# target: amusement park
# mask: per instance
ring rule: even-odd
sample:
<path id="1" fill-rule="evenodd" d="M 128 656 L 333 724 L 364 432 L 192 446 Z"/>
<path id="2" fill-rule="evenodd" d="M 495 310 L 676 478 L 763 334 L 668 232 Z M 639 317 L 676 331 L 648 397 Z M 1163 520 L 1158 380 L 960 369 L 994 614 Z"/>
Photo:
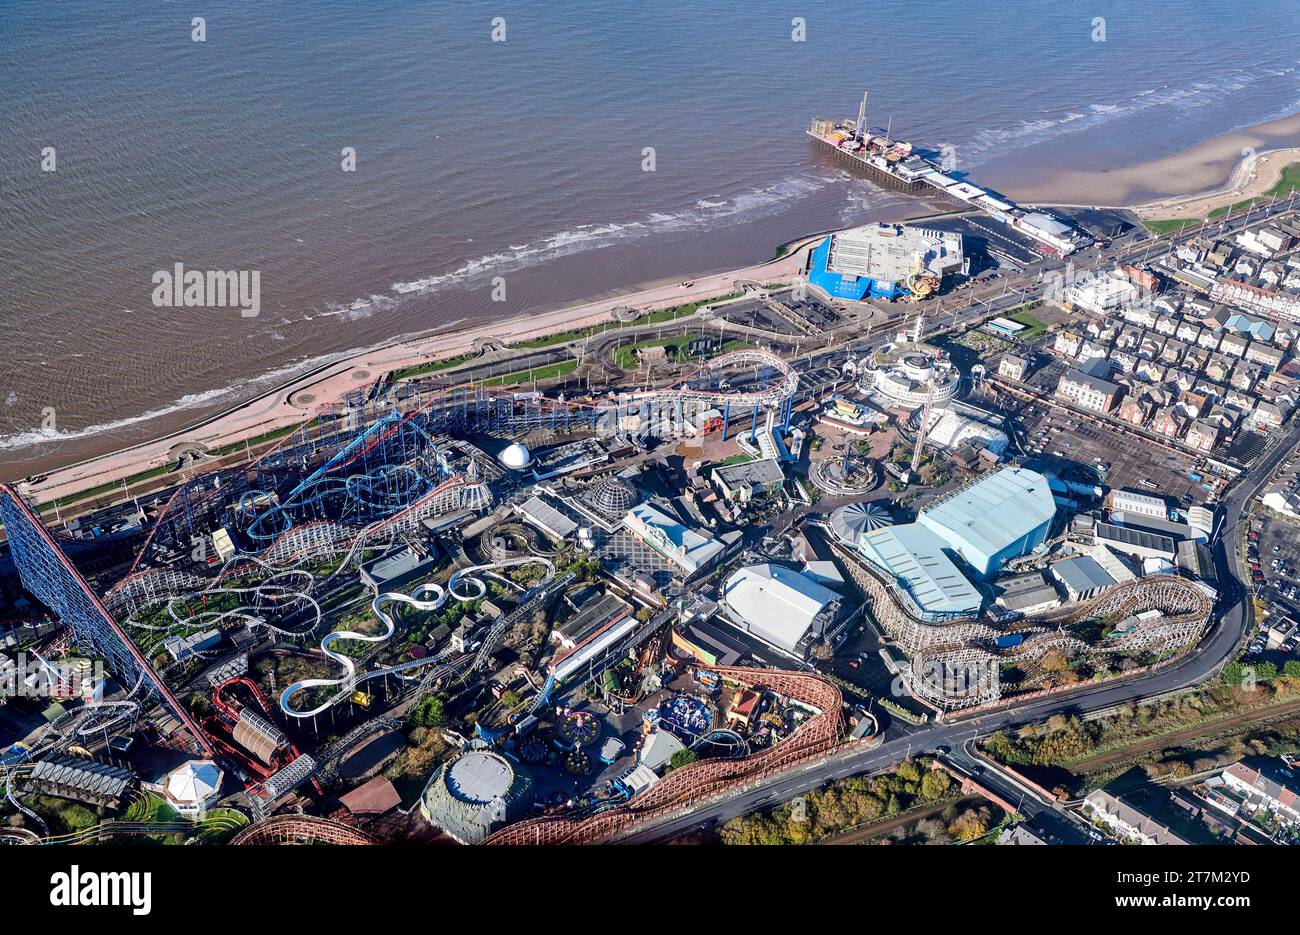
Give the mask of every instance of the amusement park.
<path id="1" fill-rule="evenodd" d="M 598 842 L 667 819 L 704 795 L 758 781 L 835 750 L 868 749 L 934 718 L 1058 690 L 1070 680 L 1168 660 L 1202 634 L 1214 599 L 1209 589 L 1167 569 L 1141 569 L 1084 533 L 1093 490 L 1037 464 L 1012 462 L 972 376 L 926 334 L 923 314 L 876 349 L 817 363 L 754 347 L 678 361 L 661 387 L 636 386 L 601 397 L 413 379 L 356 392 L 244 464 L 194 472 L 157 503 L 130 551 L 115 566 L 87 561 L 88 542 L 51 525 L 12 488 L 4 488 L 0 514 L 23 586 L 63 624 L 34 649 L 49 666 L 80 650 L 107 660 L 110 674 L 91 693 L 63 699 L 6 750 L 4 768 L 15 844 L 79 833 L 107 840 L 192 833 L 239 843 L 449 840 L 464 844 Z M 1079 594 L 1064 569 L 1087 560 L 1105 570 Z M 57 797 L 95 807 L 96 821 L 71 821 Z M 1025 613 L 1023 594 L 1052 595 Z M 128 821 L 150 811 L 167 821 Z"/>
<path id="2" fill-rule="evenodd" d="M 67 626 L 43 651 L 54 657 L 87 650 L 108 659 L 110 674 L 93 692 L 7 748 L 4 761 L 9 803 L 23 819 L 15 841 L 57 836 L 60 822 L 22 804 L 56 789 L 103 813 L 147 807 L 201 823 L 218 813 L 240 843 L 293 802 L 335 824 L 374 814 L 348 798 L 394 800 L 383 834 L 435 833 L 476 844 L 515 820 L 563 814 L 567 821 L 620 808 L 671 769 L 701 760 L 735 761 L 783 744 L 806 720 L 840 716 L 718 675 L 672 655 L 670 600 L 739 543 L 693 527 L 645 466 L 655 446 L 715 434 L 760 453 L 786 450 L 798 377 L 780 355 L 743 349 L 712 358 L 666 387 L 598 399 L 439 385 L 355 394 L 244 466 L 196 473 L 160 502 L 145 534 L 116 575 L 82 571 L 75 539 L 49 527 L 12 488 L 4 488 L 3 526 L 25 586 Z M 95 824 L 104 838 L 137 834 L 121 818 Z M 114 795 L 92 790 L 102 770 L 113 775 Z M 55 762 L 63 767 L 59 784 L 45 779 Z M 431 758 L 443 764 L 431 775 L 420 771 Z M 321 840 L 338 838 L 322 824 Z"/>
<path id="3" fill-rule="evenodd" d="M 41 478 L 0 486 L 0 520 L 16 587 L 0 592 L 9 615 L 0 662 L 16 701 L 0 706 L 3 842 L 20 844 L 75 842 L 572 844 L 672 839 L 696 809 L 753 811 L 755 790 L 792 783 L 807 770 L 923 748 L 975 718 L 1012 720 L 1025 708 L 1171 677 L 1215 631 L 1223 564 L 1212 552 L 1230 476 L 1199 502 L 1125 489 L 1155 456 L 1172 472 L 1210 472 L 1205 460 L 1164 447 L 1115 472 L 1025 428 L 1052 404 L 1014 387 L 1052 340 L 1044 323 L 1007 366 L 1004 307 L 990 303 L 939 316 L 931 304 L 975 282 L 958 234 L 889 226 L 836 234 L 806 252 L 803 278 L 771 288 L 746 281 L 731 295 L 660 318 L 622 307 L 609 330 L 573 331 L 527 348 L 485 344 L 465 359 L 364 376 L 359 387 L 263 442 L 208 451 L 182 445 L 170 470 L 81 507 L 35 495 Z M 543 365 L 524 385 L 496 378 L 513 356 Z M 1005 800 L 965 775 L 963 788 Z"/>

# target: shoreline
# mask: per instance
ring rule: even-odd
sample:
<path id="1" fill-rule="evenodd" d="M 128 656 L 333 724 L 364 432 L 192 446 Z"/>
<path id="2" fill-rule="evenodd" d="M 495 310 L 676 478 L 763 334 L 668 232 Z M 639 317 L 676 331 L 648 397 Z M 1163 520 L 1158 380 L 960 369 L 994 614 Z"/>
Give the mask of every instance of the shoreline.
<path id="1" fill-rule="evenodd" d="M 1295 150 L 1300 160 L 1300 112 L 1276 120 L 1219 134 L 1189 148 L 1172 154 L 1097 171 L 1060 170 L 1037 182 L 1006 186 L 1008 195 L 1023 203 L 1083 205 L 1126 208 L 1140 214 L 1146 209 L 1156 211 L 1167 205 L 1172 209 L 1194 200 L 1228 194 L 1241 173 L 1243 184 L 1248 184 L 1255 159 L 1261 163 L 1258 175 L 1262 176 L 1273 161 L 1265 159 L 1272 154 Z"/>
<path id="2" fill-rule="evenodd" d="M 344 351 L 302 373 L 219 410 L 147 438 L 96 454 L 58 453 L 3 462 L 0 473 L 6 480 L 17 481 L 16 469 L 28 476 L 45 473 L 40 484 L 23 484 L 26 491 L 46 502 L 172 464 L 172 453 L 183 444 L 213 448 L 243 442 L 311 419 L 317 411 L 386 373 L 480 350 L 483 339 L 508 344 L 608 322 L 613 308 L 627 304 L 649 312 L 731 293 L 737 282 L 760 276 L 794 276 L 809 245 L 832 231 L 821 231 L 778 244 L 773 258 L 742 269 L 701 274 L 687 290 L 679 282 L 659 281 L 619 290 L 583 302 L 486 322 L 457 323 L 455 328 L 404 335 L 360 350 Z M 1157 219 L 1161 212 L 1207 210 L 1239 200 L 1247 190 L 1265 190 L 1273 185 L 1285 165 L 1300 159 L 1300 146 L 1283 146 L 1241 157 L 1241 149 L 1274 140 L 1300 141 L 1299 113 L 1275 121 L 1213 137 L 1181 153 L 1100 172 L 1065 171 L 1055 175 L 1051 197 L 1034 200 L 1034 188 L 1007 192 L 1027 204 L 1066 206 L 1072 191 L 1094 196 L 1119 191 L 1134 195 L 1153 179 L 1188 179 L 1156 201 L 1079 197 L 1079 204 L 1129 209 L 1142 219 Z M 10 449 L 14 452 L 73 444 L 81 439 L 37 441 Z M 918 211 L 900 211 L 899 221 L 940 214 L 917 204 Z"/>
<path id="3" fill-rule="evenodd" d="M 317 412 L 389 372 L 478 351 L 488 341 L 507 345 L 612 321 L 612 309 L 629 304 L 646 313 L 730 294 L 741 281 L 786 281 L 801 271 L 810 245 L 824 236 L 824 232 L 798 238 L 776 247 L 780 255 L 747 268 L 707 274 L 691 281 L 691 288 L 682 288 L 680 281 L 655 283 L 631 293 L 624 291 L 576 305 L 396 339 L 329 362 L 219 412 L 166 433 L 101 454 L 64 462 L 47 470 L 39 483 L 22 483 L 22 489 L 42 504 L 172 464 L 172 453 L 182 446 L 215 448 L 251 440 L 310 420 Z"/>
<path id="4" fill-rule="evenodd" d="M 1285 170 L 1292 164 L 1300 161 L 1300 146 L 1276 149 L 1243 157 L 1234 169 L 1226 186 L 1216 191 L 1183 195 L 1134 207 L 1134 211 L 1144 220 L 1169 220 L 1187 217 L 1197 218 L 1240 201 L 1257 197 L 1270 190 L 1282 181 Z"/>

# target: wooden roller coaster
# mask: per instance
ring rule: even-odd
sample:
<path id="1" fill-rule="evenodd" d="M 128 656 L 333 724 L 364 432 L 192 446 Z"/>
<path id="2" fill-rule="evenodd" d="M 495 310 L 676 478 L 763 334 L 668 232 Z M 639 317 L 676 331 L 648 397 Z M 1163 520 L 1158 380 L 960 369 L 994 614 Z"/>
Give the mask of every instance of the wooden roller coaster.
<path id="1" fill-rule="evenodd" d="M 233 845 L 374 845 L 380 843 L 369 834 L 343 823 L 321 818 L 293 814 L 273 816 L 253 824 L 239 833 L 229 842 Z"/>
<path id="2" fill-rule="evenodd" d="M 485 844 L 587 844 L 615 840 L 656 819 L 683 810 L 707 798 L 721 794 L 743 782 L 764 778 L 795 764 L 831 751 L 839 742 L 844 730 L 840 689 L 816 676 L 793 672 L 735 667 L 712 667 L 725 681 L 747 687 L 771 690 L 816 712 L 782 741 L 758 753 L 738 759 L 705 759 L 676 769 L 628 804 L 585 819 L 554 817 L 532 819 L 509 826 L 486 838 Z"/>

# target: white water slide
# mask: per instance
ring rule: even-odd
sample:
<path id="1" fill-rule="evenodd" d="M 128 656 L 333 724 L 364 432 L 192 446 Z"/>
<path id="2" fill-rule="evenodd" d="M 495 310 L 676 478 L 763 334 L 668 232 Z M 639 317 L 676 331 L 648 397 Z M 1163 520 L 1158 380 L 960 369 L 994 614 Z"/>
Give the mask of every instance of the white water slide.
<path id="1" fill-rule="evenodd" d="M 384 628 L 380 634 L 368 634 L 347 630 L 332 631 L 323 637 L 320 645 L 323 653 L 344 668 L 342 677 L 304 679 L 288 685 L 280 695 L 280 707 L 285 715 L 294 718 L 309 718 L 321 713 L 351 693 L 359 682 L 387 675 L 409 680 L 408 670 L 446 661 L 454 653 L 449 647 L 429 657 L 412 660 L 358 674 L 354 659 L 331 648 L 341 640 L 353 640 L 369 643 L 381 643 L 390 639 L 396 630 L 396 622 L 386 608 L 389 604 L 402 603 L 419 610 L 439 610 L 445 605 L 449 597 L 461 601 L 471 601 L 486 596 L 487 584 L 474 573 L 491 572 L 530 563 L 544 564 L 547 569 L 547 580 L 555 574 L 554 564 L 547 558 L 529 555 L 460 569 L 453 573 L 446 588 L 432 583 L 421 585 L 408 594 L 397 592 L 377 593 L 370 606 Z M 292 705 L 292 698 L 306 689 L 335 686 L 338 690 L 315 708 L 300 710 Z"/>

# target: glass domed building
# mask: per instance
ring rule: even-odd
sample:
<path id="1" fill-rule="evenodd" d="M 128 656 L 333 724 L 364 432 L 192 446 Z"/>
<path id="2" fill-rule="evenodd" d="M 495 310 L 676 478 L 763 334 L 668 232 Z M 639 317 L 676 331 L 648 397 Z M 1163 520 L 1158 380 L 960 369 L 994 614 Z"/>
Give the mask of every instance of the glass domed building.
<path id="1" fill-rule="evenodd" d="M 601 479 L 591 491 L 591 503 L 603 513 L 610 516 L 620 516 L 624 514 L 639 502 L 639 496 L 629 483 L 611 474 Z"/>

